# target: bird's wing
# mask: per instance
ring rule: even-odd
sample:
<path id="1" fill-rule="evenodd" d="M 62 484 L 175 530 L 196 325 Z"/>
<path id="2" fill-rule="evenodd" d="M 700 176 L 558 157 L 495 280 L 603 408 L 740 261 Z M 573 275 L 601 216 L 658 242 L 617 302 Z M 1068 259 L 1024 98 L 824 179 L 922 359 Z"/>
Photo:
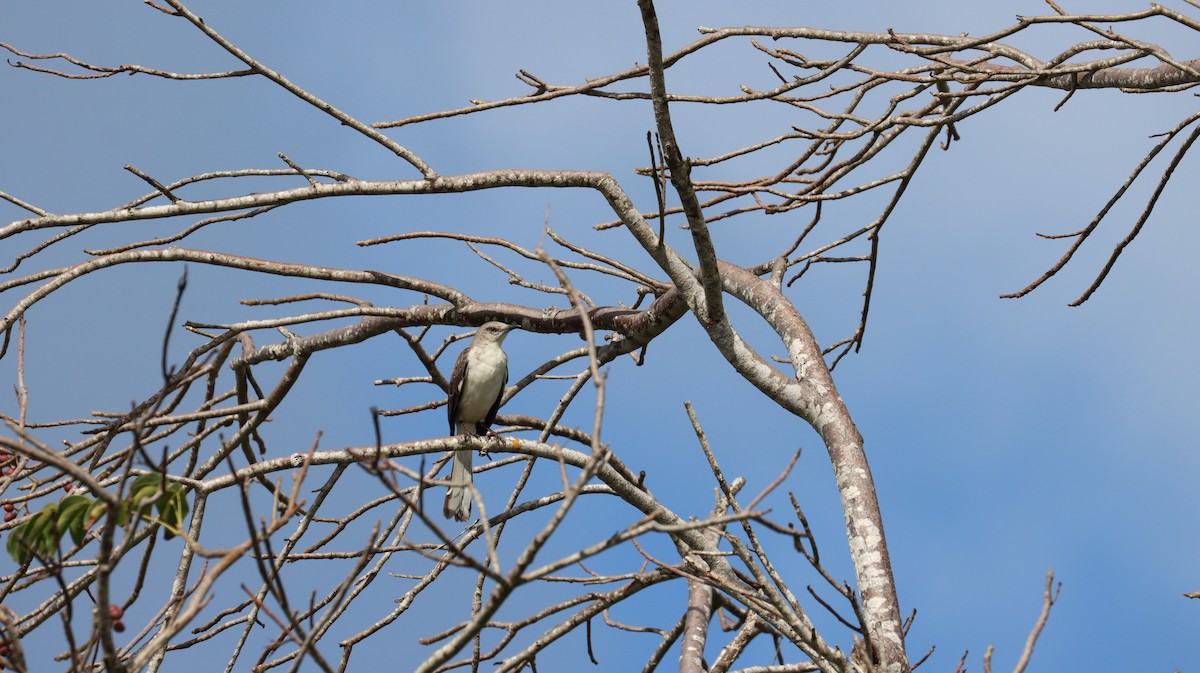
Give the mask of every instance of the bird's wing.
<path id="1" fill-rule="evenodd" d="M 452 371 L 449 388 L 447 405 L 449 426 L 451 436 L 457 435 L 457 415 L 459 400 L 467 378 L 468 347 L 459 354 Z"/>

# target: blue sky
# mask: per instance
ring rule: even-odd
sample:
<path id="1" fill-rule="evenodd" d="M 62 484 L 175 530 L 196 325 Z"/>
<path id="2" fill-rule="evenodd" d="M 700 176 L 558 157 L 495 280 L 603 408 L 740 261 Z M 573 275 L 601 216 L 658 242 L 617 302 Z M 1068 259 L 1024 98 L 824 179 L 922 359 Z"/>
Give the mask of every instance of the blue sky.
<path id="1" fill-rule="evenodd" d="M 1076 230 L 1087 224 L 1161 133 L 1194 110 L 1194 97 L 1082 91 L 1056 113 L 1061 91 L 1026 91 L 960 126 L 963 139 L 948 152 L 934 151 L 885 230 L 866 344 L 840 364 L 834 376 L 862 432 L 880 493 L 903 610 L 920 612 L 907 644 L 914 659 L 936 644 L 927 670 L 952 670 L 965 648 L 976 671 L 987 643 L 996 643 L 995 670 L 1010 670 L 1039 611 L 1044 573 L 1053 566 L 1064 587 L 1029 670 L 1166 671 L 1196 666 L 1197 605 L 1181 596 L 1198 584 L 1195 336 L 1198 332 L 1194 162 L 1185 158 L 1145 229 L 1091 302 L 1069 309 L 1137 216 L 1153 182 L 1137 186 L 1070 267 L 1026 299 L 997 298 L 1028 283 L 1057 258 L 1065 244 L 1033 235 Z M 384 121 L 524 92 L 512 74 L 522 67 L 553 83 L 574 83 L 646 60 L 635 3 L 286 3 L 255 2 L 194 4 L 215 29 L 294 81 L 364 121 Z M 361 178 L 415 177 L 395 157 L 260 79 L 178 82 L 123 76 L 95 81 L 70 81 L 2 67 L 0 189 L 54 212 L 105 210 L 147 192 L 146 185 L 120 167 L 129 163 L 165 182 L 210 170 L 280 166 L 279 151 L 306 167 L 340 170 Z M 711 506 L 713 485 L 688 429 L 682 401 L 691 399 L 725 468 L 761 490 L 801 446 L 805 454 L 787 485 L 803 502 L 833 569 L 849 578 L 841 517 L 827 459 L 815 435 L 735 377 L 689 318 L 652 345 L 645 368 L 621 360 L 610 367 L 605 439 L 679 513 L 701 515 Z M 537 245 L 548 206 L 551 226 L 572 241 L 652 267 L 621 231 L 594 232 L 591 225 L 612 218 L 595 195 L 513 190 L 458 196 L 356 199 L 294 205 L 253 220 L 219 224 L 186 243 L 286 261 L 383 270 L 455 284 L 480 300 L 546 305 L 552 299 L 508 286 L 505 277 L 450 241 L 359 249 L 353 242 L 399 231 L 434 229 L 504 236 L 529 249 Z M 27 372 L 33 421 L 81 417 L 96 409 L 123 409 L 158 386 L 158 343 L 179 266 L 108 269 L 31 310 Z M 644 209 L 652 208 L 653 190 L 633 169 L 646 163 L 644 135 L 653 122 L 648 105 L 580 98 L 389 131 L 444 174 L 511 167 L 609 170 Z M 187 25 L 136 2 L 0 4 L 0 40 L 30 52 L 66 51 L 88 61 L 195 72 L 235 68 L 235 61 Z M 437 396 L 428 389 L 375 388 L 373 380 L 421 373 L 393 336 L 316 357 L 267 432 L 280 454 L 306 449 L 319 430 L 323 449 L 370 443 L 368 407 L 398 408 Z M 755 24 L 981 34 L 1049 8 L 1028 2 L 840 3 L 665 3 L 659 10 L 668 50 L 695 39 L 695 27 Z M 226 323 L 293 310 L 243 307 L 236 300 L 311 291 L 315 284 L 193 267 L 183 318 Z M 703 157 L 784 132 L 797 121 L 778 108 L 699 109 L 675 106 L 683 153 Z M 824 344 L 850 334 L 857 319 L 862 271 L 838 267 L 796 284 L 790 294 Z M 774 78 L 745 43 L 726 46 L 668 73 L 669 86 L 692 93 L 729 94 Z M 471 587 L 465 575 L 375 647 L 357 651 L 352 663 L 419 660 L 417 640 L 464 616 Z M 720 256 L 739 263 L 766 260 L 811 217 L 805 211 L 714 226 Z M 190 222 L 108 224 L 27 263 L 30 270 L 78 262 L 88 248 L 163 235 Z M 553 353 L 579 345 L 578 337 L 515 333 L 508 340 L 514 380 Z M 560 551 L 633 521 L 631 512 L 600 506 L 557 545 Z M 1042 58 L 1094 35 L 1067 27 L 1052 27 L 1014 40 Z M 397 441 L 445 434 L 441 411 L 385 422 L 385 439 Z M 830 206 L 825 221 L 851 231 L 876 216 L 879 200 L 869 195 Z M 682 608 L 682 591 L 673 586 L 619 619 L 672 622 Z M 1129 30 L 1188 59 L 1195 40 L 1158 20 Z M 507 410 L 545 416 L 562 390 L 554 381 L 514 398 Z M 604 671 L 639 668 L 653 642 L 600 653 Z M 361 620 L 377 620 L 408 584 L 378 584 Z M 407 306 L 421 299 L 373 288 L 339 287 L 383 306 Z M 280 182 L 199 187 L 186 198 L 279 188 Z M 779 353 L 762 326 L 740 314 L 739 330 L 767 353 Z M 601 304 L 631 299 L 600 280 L 579 279 Z M 3 263 L 41 237 L 0 240 Z M 563 668 L 583 655 L 578 638 L 555 651 Z M 1128 2 L 1067 6 L 1079 12 L 1129 11 Z M 318 585 L 327 569 L 297 568 L 296 582 Z M 480 482 L 502 498 L 504 477 L 489 472 Z M 24 212 L 0 201 L 0 222 L 24 218 Z M 172 353 L 180 359 L 195 342 L 179 332 Z M 587 426 L 590 408 L 581 404 L 568 422 Z M 16 380 L 12 356 L 0 362 L 4 382 Z M 795 561 L 797 587 L 816 581 Z M 12 415 L 15 403 L 5 395 L 0 410 Z M 6 312 L 19 295 L 3 295 Z"/>

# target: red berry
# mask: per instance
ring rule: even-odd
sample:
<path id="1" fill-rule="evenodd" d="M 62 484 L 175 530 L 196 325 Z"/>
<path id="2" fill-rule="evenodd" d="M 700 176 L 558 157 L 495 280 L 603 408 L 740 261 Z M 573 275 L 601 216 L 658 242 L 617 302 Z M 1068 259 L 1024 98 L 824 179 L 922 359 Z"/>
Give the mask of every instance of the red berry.
<path id="1" fill-rule="evenodd" d="M 4 503 L 3 508 L 6 512 L 13 512 L 16 508 L 14 504 L 10 502 L 6 502 L 8 503 Z"/>
<path id="2" fill-rule="evenodd" d="M 18 515 L 15 511 L 10 510 L 5 513 L 4 518 L 4 522 L 10 522 L 16 519 Z"/>
<path id="3" fill-rule="evenodd" d="M 125 626 L 122 621 L 118 620 L 113 623 L 113 630 L 119 633 L 125 632 Z"/>
<path id="4" fill-rule="evenodd" d="M 123 609 L 121 606 L 114 604 L 109 604 L 109 611 L 110 617 L 114 620 L 120 620 L 123 616 Z"/>

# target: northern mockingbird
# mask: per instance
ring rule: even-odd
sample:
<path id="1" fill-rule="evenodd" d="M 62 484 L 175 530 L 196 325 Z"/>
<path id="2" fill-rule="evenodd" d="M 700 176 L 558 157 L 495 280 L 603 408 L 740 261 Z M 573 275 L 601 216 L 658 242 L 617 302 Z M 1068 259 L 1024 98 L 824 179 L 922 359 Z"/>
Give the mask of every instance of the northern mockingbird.
<path id="1" fill-rule="evenodd" d="M 476 332 L 471 342 L 458 357 L 451 375 L 448 403 L 448 419 L 452 435 L 482 435 L 488 433 L 498 411 L 508 378 L 507 357 L 500 345 L 513 327 L 493 320 L 484 324 Z M 470 517 L 472 502 L 471 488 L 473 451 L 465 449 L 455 451 L 450 481 L 443 508 L 444 517 L 466 522 Z"/>

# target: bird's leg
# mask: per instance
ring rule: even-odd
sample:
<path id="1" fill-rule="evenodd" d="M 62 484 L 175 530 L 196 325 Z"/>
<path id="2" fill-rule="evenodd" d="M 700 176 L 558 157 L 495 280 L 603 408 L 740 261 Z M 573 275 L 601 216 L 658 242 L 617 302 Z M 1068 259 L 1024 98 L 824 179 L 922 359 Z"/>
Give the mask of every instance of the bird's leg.
<path id="1" fill-rule="evenodd" d="M 499 444 L 502 440 L 496 431 L 489 427 L 483 434 L 477 436 L 495 440 Z M 479 455 L 483 457 L 490 457 L 490 450 L 486 444 L 479 449 Z"/>
<path id="2" fill-rule="evenodd" d="M 466 444 L 468 441 L 468 437 L 484 440 L 497 436 L 495 432 L 489 428 L 481 432 L 463 433 L 458 435 L 461 443 Z M 486 443 L 478 449 L 478 455 L 485 457 L 489 456 L 489 450 Z"/>

